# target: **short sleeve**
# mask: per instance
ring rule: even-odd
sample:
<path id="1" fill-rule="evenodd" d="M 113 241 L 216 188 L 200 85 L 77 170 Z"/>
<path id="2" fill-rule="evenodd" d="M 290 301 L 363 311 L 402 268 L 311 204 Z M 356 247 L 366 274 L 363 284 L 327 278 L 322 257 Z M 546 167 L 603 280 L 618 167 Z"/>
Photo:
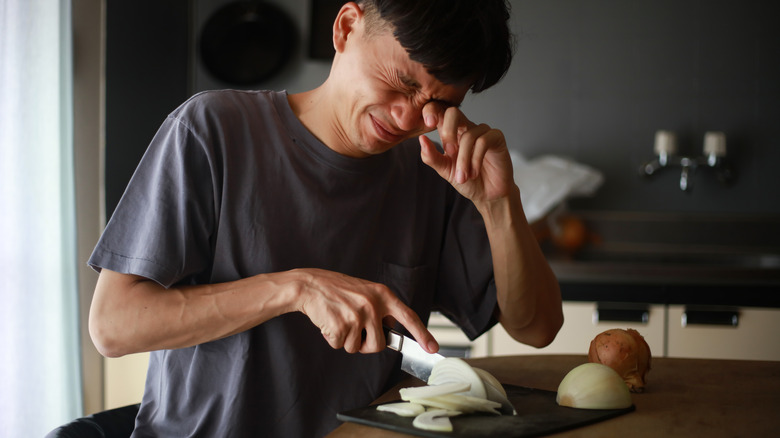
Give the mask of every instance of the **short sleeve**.
<path id="1" fill-rule="evenodd" d="M 211 263 L 211 245 L 215 219 L 215 182 L 218 178 L 215 159 L 198 136 L 193 133 L 185 123 L 172 115 L 164 121 L 143 157 L 88 262 L 96 271 L 104 268 L 119 272 L 138 275 L 154 280 L 167 288 L 190 277 L 208 276 Z"/>

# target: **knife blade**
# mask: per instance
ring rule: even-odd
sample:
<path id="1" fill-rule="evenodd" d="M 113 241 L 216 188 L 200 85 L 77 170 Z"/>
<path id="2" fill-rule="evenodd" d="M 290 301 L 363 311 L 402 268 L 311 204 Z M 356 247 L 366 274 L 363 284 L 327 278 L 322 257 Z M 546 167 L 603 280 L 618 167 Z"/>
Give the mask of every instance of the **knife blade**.
<path id="1" fill-rule="evenodd" d="M 389 328 L 385 327 L 384 329 L 386 340 L 387 348 L 400 352 L 402 355 L 401 369 L 409 374 L 423 381 L 427 382 L 434 365 L 445 357 L 437 353 L 432 354 L 425 351 L 415 340 Z"/>

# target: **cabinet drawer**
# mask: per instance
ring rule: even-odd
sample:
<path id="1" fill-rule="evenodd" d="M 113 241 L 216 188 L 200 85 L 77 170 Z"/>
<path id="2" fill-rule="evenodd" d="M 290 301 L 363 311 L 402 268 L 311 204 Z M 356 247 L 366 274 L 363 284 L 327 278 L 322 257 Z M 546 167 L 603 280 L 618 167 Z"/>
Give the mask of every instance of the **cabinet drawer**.
<path id="1" fill-rule="evenodd" d="M 686 318 L 686 324 L 683 326 L 683 317 L 686 313 L 686 306 L 672 304 L 669 308 L 669 322 L 668 353 L 670 357 L 693 358 L 764 360 L 780 360 L 780 343 L 776 338 L 780 331 L 780 309 L 742 308 L 737 309 L 736 325 L 730 325 L 728 316 L 720 308 L 700 308 L 696 318 Z M 712 317 L 707 317 L 707 310 L 712 311 Z"/>
<path id="2" fill-rule="evenodd" d="M 116 358 L 104 358 L 104 386 L 105 408 L 108 409 L 120 407 L 141 402 L 144 390 L 149 358 L 149 353 L 138 353 Z"/>
<path id="3" fill-rule="evenodd" d="M 665 306 L 661 305 L 648 305 L 644 316 L 645 322 L 632 322 L 624 321 L 621 315 L 632 316 L 633 310 L 629 305 L 624 311 L 614 308 L 610 308 L 611 319 L 605 321 L 603 317 L 604 310 L 600 319 L 596 320 L 597 303 L 591 302 L 563 302 L 564 321 L 563 326 L 554 341 L 548 346 L 542 349 L 538 349 L 519 343 L 510 337 L 501 326 L 496 326 L 492 331 L 492 355 L 541 354 L 587 354 L 592 340 L 600 333 L 611 328 L 634 328 L 645 338 L 654 356 L 664 356 L 664 337 L 666 321 Z"/>
<path id="4" fill-rule="evenodd" d="M 435 312 L 431 314 L 428 324 L 428 329 L 434 336 L 440 346 L 440 353 L 445 356 L 468 357 L 483 357 L 489 355 L 489 333 L 482 336 L 471 342 L 460 328 L 455 325 L 441 314 Z"/>

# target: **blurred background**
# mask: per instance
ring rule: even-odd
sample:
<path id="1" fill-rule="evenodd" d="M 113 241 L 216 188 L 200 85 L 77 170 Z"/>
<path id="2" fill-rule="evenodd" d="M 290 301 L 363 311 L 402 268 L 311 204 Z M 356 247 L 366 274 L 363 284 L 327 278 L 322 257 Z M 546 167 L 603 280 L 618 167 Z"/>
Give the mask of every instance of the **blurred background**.
<path id="1" fill-rule="evenodd" d="M 584 354 L 594 333 L 613 326 L 638 327 L 656 354 L 665 356 L 780 360 L 778 347 L 765 347 L 780 331 L 780 238 L 775 228 L 780 224 L 780 56 L 780 30 L 774 23 L 778 8 L 772 1 L 730 1 L 512 0 L 512 26 L 517 38 L 515 60 L 505 79 L 489 91 L 467 97 L 463 112 L 505 132 L 517 169 L 541 175 L 537 185 L 515 175 L 526 197 L 559 186 L 582 168 L 600 177 L 587 194 L 568 184 L 533 222 L 539 238 L 561 282 L 567 322 L 557 341 L 545 351 Z M 153 135 L 168 113 L 198 91 L 225 88 L 270 89 L 297 92 L 314 88 L 327 77 L 332 53 L 331 28 L 340 0 L 270 0 L 252 3 L 254 15 L 229 0 L 138 0 L 131 2 L 96 0 L 0 0 L 0 36 L 2 175 L 2 227 L 9 235 L 2 254 L 2 388 L 0 398 L 0 423 L 27 432 L 44 405 L 50 415 L 36 425 L 42 433 L 74 417 L 140 401 L 145 373 L 146 355 L 107 360 L 95 353 L 86 331 L 86 318 L 96 275 L 84 264 Z M 471 343 L 436 314 L 429 323 L 452 354 L 467 356 L 529 353 L 508 341 L 499 329 Z M 671 133 L 675 142 L 665 158 L 658 153 L 657 131 Z M 716 155 L 705 152 L 705 134 L 722 133 Z M 549 156 L 563 165 L 549 167 Z M 42 276 L 52 283 L 41 288 Z"/>

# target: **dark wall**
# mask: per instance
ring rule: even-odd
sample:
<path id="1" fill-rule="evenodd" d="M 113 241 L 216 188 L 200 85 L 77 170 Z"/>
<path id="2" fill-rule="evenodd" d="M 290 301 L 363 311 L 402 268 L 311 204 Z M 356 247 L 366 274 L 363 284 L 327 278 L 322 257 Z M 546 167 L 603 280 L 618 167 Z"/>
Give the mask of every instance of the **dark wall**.
<path id="1" fill-rule="evenodd" d="M 565 155 L 603 171 L 606 181 L 594 198 L 571 200 L 573 209 L 715 213 L 780 213 L 780 35 L 778 3 L 764 0 L 586 0 L 512 0 L 512 26 L 518 37 L 516 60 L 503 82 L 487 92 L 469 98 L 463 108 L 477 120 L 503 129 L 510 146 L 529 158 L 546 154 Z M 110 214 L 147 144 L 166 115 L 189 96 L 187 63 L 187 11 L 193 0 L 144 0 L 131 2 L 109 1 L 107 7 L 107 205 Z M 686 194 L 679 189 L 679 170 L 671 170 L 647 180 L 638 176 L 639 165 L 653 157 L 653 133 L 661 128 L 677 132 L 681 154 L 700 155 L 705 131 L 725 131 L 728 143 L 728 159 L 733 165 L 738 179 L 732 187 L 722 187 L 705 168 L 692 177 L 693 190 Z M 287 90 L 306 89 L 324 79 L 328 68 L 307 62 L 295 66 L 295 75 L 305 78 L 306 86 L 289 85 Z M 281 2 L 298 16 L 303 31 L 309 24 L 307 0 Z"/>
<path id="2" fill-rule="evenodd" d="M 188 0 L 135 0 L 131 1 L 108 1 L 106 7 L 106 176 L 106 210 L 110 217 L 141 157 L 157 129 L 168 114 L 189 97 L 188 75 Z"/>
<path id="3" fill-rule="evenodd" d="M 503 129 L 511 147 L 520 150 L 528 158 L 546 154 L 564 155 L 602 170 L 606 181 L 594 198 L 571 201 L 573 208 L 606 210 L 649 211 L 780 213 L 780 31 L 777 21 L 780 6 L 775 2 L 763 0 L 728 1 L 670 0 L 636 1 L 612 0 L 512 0 L 514 29 L 518 36 L 517 55 L 508 76 L 496 89 L 471 99 L 468 106 L 475 113 L 491 115 L 491 122 Z M 722 187 L 706 169 L 695 174 L 691 193 L 683 193 L 679 188 L 680 169 L 646 180 L 637 176 L 640 164 L 652 158 L 654 133 L 661 128 L 676 131 L 682 154 L 701 155 L 705 131 L 725 131 L 728 143 L 728 158 L 735 167 L 738 179 L 732 187 Z"/>

